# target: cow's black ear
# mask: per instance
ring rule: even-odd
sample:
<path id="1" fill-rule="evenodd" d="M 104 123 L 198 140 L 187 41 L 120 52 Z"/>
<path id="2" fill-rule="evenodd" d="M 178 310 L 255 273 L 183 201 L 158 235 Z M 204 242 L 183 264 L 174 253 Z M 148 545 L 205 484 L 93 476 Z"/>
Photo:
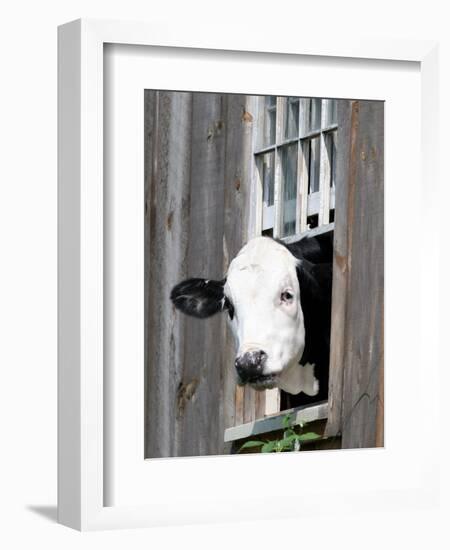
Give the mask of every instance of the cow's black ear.
<path id="1" fill-rule="evenodd" d="M 333 259 L 333 236 L 331 232 L 314 237 L 306 236 L 294 242 L 285 245 L 294 256 L 299 259 L 304 259 L 315 264 L 324 263 L 332 263 Z"/>
<path id="2" fill-rule="evenodd" d="M 226 280 L 218 281 L 199 278 L 192 278 L 181 282 L 172 289 L 170 297 L 176 308 L 188 315 L 199 318 L 206 318 L 226 309 L 226 305 L 227 301 L 224 295 L 224 285 Z"/>

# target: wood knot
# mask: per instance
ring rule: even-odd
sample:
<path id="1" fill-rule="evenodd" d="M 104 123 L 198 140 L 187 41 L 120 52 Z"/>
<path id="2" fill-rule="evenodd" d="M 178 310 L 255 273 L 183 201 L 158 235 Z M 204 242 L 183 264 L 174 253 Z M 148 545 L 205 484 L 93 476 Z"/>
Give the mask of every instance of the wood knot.
<path id="1" fill-rule="evenodd" d="M 198 379 L 196 377 L 186 384 L 180 382 L 177 392 L 177 416 L 178 418 L 182 416 L 184 412 L 187 402 L 191 400 L 195 393 L 199 383 Z"/>
<path id="2" fill-rule="evenodd" d="M 243 112 L 241 117 L 241 121 L 245 123 L 252 123 L 253 121 L 253 116 L 247 111 L 243 107 Z"/>
<path id="3" fill-rule="evenodd" d="M 172 209 L 168 215 L 166 219 L 166 226 L 169 232 L 170 231 L 171 231 L 173 220 L 174 212 Z"/>
<path id="4" fill-rule="evenodd" d="M 347 270 L 347 258 L 344 256 L 336 254 L 335 257 L 335 259 L 337 266 L 342 273 L 345 273 Z"/>
<path id="5" fill-rule="evenodd" d="M 221 134 L 224 127 L 224 123 L 222 120 L 218 120 L 209 126 L 207 133 L 207 139 L 208 143 L 210 141 Z"/>

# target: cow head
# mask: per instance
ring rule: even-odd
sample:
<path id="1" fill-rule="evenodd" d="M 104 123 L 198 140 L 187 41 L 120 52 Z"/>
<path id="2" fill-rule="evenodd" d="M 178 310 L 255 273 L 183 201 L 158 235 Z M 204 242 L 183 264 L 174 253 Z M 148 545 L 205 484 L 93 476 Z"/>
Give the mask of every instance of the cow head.
<path id="1" fill-rule="evenodd" d="M 199 318 L 206 318 L 218 312 L 227 312 L 230 326 L 235 336 L 237 351 L 235 363 L 239 383 L 248 384 L 259 390 L 280 387 L 294 394 L 301 390 L 300 369 L 299 362 L 305 346 L 305 332 L 303 314 L 300 302 L 300 290 L 297 269 L 299 261 L 286 247 L 271 238 L 259 237 L 248 242 L 231 262 L 226 278 L 220 281 L 204 279 L 189 279 L 173 287 L 171 298 L 175 306 L 184 313 Z"/>

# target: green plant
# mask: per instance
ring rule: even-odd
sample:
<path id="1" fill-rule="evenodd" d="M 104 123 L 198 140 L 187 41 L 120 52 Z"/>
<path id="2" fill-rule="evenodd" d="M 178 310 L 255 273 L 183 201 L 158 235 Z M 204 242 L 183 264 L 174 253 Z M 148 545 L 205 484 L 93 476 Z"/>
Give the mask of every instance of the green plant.
<path id="1" fill-rule="evenodd" d="M 239 449 L 239 453 L 246 449 L 255 448 L 259 447 L 261 453 L 280 452 L 285 452 L 300 451 L 301 443 L 305 441 L 311 441 L 320 438 L 320 436 L 313 432 L 309 432 L 303 433 L 303 424 L 299 423 L 293 425 L 292 415 L 288 414 L 283 417 L 282 421 L 283 433 L 282 438 L 270 440 L 250 440 L 244 443 Z"/>

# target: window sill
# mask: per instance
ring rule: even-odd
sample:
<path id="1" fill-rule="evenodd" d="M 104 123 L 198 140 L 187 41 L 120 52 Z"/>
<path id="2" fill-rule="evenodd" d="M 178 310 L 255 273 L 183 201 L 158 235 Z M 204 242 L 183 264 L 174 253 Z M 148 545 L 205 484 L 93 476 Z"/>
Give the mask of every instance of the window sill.
<path id="1" fill-rule="evenodd" d="M 324 234 L 330 232 L 334 230 L 334 222 L 326 225 L 320 226 L 292 236 L 286 237 L 282 237 L 281 239 L 284 243 L 289 244 L 293 243 L 306 236 L 310 237 L 319 235 Z"/>
<path id="2" fill-rule="evenodd" d="M 324 401 L 317 404 L 300 407 L 283 411 L 270 416 L 237 426 L 226 429 L 224 433 L 224 442 L 227 443 L 247 438 L 247 437 L 279 430 L 283 430 L 283 419 L 287 414 L 291 414 L 291 419 L 292 425 L 304 424 L 305 425 L 313 422 L 322 421 L 326 421 L 328 414 L 328 402 Z"/>

